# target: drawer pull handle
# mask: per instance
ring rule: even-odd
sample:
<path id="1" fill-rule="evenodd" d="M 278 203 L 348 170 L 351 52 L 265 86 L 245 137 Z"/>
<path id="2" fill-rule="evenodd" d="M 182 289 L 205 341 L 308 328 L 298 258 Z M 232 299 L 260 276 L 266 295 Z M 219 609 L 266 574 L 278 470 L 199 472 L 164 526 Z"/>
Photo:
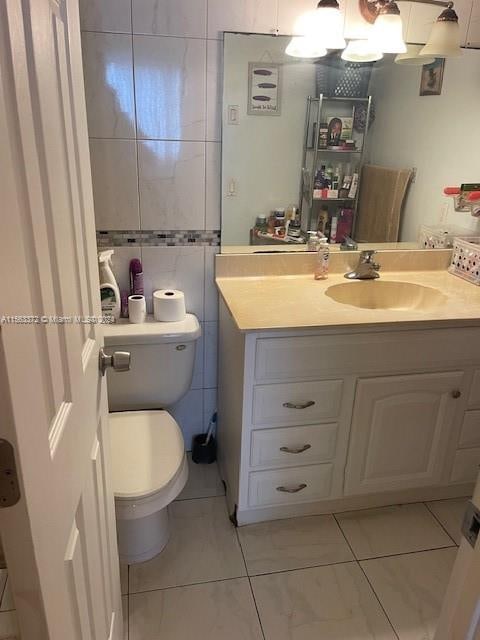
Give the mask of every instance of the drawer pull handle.
<path id="1" fill-rule="evenodd" d="M 452 394 L 451 394 L 454 399 L 458 399 L 460 398 L 462 394 L 460 390 L 457 389 L 457 390 L 452 391 Z"/>
<path id="2" fill-rule="evenodd" d="M 308 444 L 303 445 L 305 446 L 299 447 L 290 447 L 284 446 L 280 448 L 280 451 L 283 452 L 293 454 L 300 454 L 310 449 L 312 445 Z"/>
<path id="3" fill-rule="evenodd" d="M 306 409 L 315 405 L 315 401 L 307 401 L 303 403 L 297 403 L 287 402 L 283 404 L 283 407 L 291 409 Z"/>
<path id="4" fill-rule="evenodd" d="M 302 483 L 296 487 L 288 487 L 280 486 L 276 488 L 277 491 L 290 494 L 297 493 L 301 491 L 307 487 L 307 484 Z"/>

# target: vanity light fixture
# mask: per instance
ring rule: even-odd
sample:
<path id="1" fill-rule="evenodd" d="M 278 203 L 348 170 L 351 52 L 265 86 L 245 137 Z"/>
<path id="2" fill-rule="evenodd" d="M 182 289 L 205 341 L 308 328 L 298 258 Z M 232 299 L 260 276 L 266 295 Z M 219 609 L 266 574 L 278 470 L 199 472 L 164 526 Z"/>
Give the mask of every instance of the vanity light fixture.
<path id="1" fill-rule="evenodd" d="M 420 52 L 420 56 L 431 58 L 441 58 L 458 57 L 462 55 L 462 51 L 460 45 L 460 31 L 458 17 L 453 7 L 453 2 L 449 2 L 447 7 L 439 16 L 433 27 L 429 38 L 426 44 Z"/>
<path id="2" fill-rule="evenodd" d="M 401 18 L 400 11 L 397 4 L 394 0 L 382 0 L 378 3 L 379 7 L 378 14 L 372 27 L 368 40 L 369 45 L 372 50 L 376 50 L 385 53 L 395 53 L 397 54 L 406 53 L 407 49 L 403 36 L 403 24 Z"/>
<path id="3" fill-rule="evenodd" d="M 368 40 L 365 39 L 361 40 L 351 40 L 341 55 L 342 59 L 349 62 L 364 63 L 377 61 L 383 58 L 383 53 L 377 50 L 373 50 Z"/>

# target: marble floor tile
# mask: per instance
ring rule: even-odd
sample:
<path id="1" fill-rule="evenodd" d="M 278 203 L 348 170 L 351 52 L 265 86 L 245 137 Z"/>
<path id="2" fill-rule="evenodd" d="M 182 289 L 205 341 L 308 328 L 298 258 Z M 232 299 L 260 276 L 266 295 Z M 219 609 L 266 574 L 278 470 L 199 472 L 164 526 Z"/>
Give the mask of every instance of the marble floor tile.
<path id="1" fill-rule="evenodd" d="M 280 520 L 239 527 L 238 532 L 249 575 L 303 568 L 331 564 L 353 560 L 353 556 L 340 529 L 331 515 L 321 515 Z"/>
<path id="2" fill-rule="evenodd" d="M 448 533 L 453 539 L 458 546 L 461 540 L 461 527 L 466 510 L 469 498 L 459 498 L 457 499 L 452 499 L 435 501 L 427 503 L 429 509 L 441 523 Z"/>
<path id="3" fill-rule="evenodd" d="M 225 491 L 224 486 L 220 478 L 217 464 L 195 464 L 192 460 L 190 451 L 187 455 L 189 470 L 189 475 L 187 483 L 181 494 L 178 496 L 177 500 L 186 500 L 196 498 L 204 498 L 225 495 Z"/>
<path id="4" fill-rule="evenodd" d="M 169 508 L 171 531 L 170 540 L 163 552 L 149 562 L 130 566 L 129 579 L 130 594 L 150 590 L 245 576 L 246 570 L 234 527 L 229 520 L 224 496 L 203 499 L 179 501 L 171 504 Z"/>
<path id="5" fill-rule="evenodd" d="M 212 640 L 262 640 L 262 635 L 248 579 L 237 579 L 138 594 L 130 596 L 130 640 L 190 640 L 201 638 Z"/>
<path id="6" fill-rule="evenodd" d="M 128 593 L 128 565 L 121 562 L 120 567 L 120 574 L 121 590 L 121 594 L 123 595 L 127 595 Z"/>
<path id="7" fill-rule="evenodd" d="M 369 560 L 360 562 L 369 580 L 397 633 L 400 640 L 433 640 L 436 626 L 443 599 L 451 573 L 457 552 L 457 548 L 450 548 Z"/>
<path id="8" fill-rule="evenodd" d="M 253 577 L 252 586 L 266 640 L 395 640 L 395 635 L 389 623 L 359 566 L 355 563 L 349 563 Z"/>
<path id="9" fill-rule="evenodd" d="M 424 504 L 411 504 L 356 511 L 338 514 L 336 518 L 346 537 L 357 559 L 365 559 L 444 547 L 452 546 L 452 541 L 439 524 Z"/>

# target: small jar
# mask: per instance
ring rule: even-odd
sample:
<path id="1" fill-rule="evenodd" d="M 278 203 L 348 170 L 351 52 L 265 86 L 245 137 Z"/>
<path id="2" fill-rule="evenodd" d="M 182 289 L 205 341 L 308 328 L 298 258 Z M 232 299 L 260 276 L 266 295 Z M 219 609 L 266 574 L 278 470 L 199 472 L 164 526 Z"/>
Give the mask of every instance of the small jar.
<path id="1" fill-rule="evenodd" d="M 259 215 L 258 217 L 257 215 L 255 227 L 259 232 L 263 233 L 267 233 L 268 228 L 267 219 L 265 215 Z"/>
<path id="2" fill-rule="evenodd" d="M 274 234 L 278 236 L 285 236 L 285 226 L 286 222 L 285 215 L 285 209 L 276 209 L 274 212 Z"/>
<path id="3" fill-rule="evenodd" d="M 299 238 L 301 235 L 301 225 L 300 220 L 296 219 L 291 221 L 290 222 L 288 229 L 288 236 L 294 238 Z"/>

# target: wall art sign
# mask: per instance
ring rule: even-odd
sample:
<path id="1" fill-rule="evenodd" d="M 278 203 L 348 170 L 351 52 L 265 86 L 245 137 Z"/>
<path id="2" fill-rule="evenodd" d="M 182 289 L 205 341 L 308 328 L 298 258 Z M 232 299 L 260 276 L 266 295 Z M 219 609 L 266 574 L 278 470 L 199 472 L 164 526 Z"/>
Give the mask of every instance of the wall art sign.
<path id="1" fill-rule="evenodd" d="M 265 115 L 278 116 L 281 112 L 281 65 L 277 63 L 250 62 L 249 65 L 249 81 L 248 102 L 247 115 Z"/>

